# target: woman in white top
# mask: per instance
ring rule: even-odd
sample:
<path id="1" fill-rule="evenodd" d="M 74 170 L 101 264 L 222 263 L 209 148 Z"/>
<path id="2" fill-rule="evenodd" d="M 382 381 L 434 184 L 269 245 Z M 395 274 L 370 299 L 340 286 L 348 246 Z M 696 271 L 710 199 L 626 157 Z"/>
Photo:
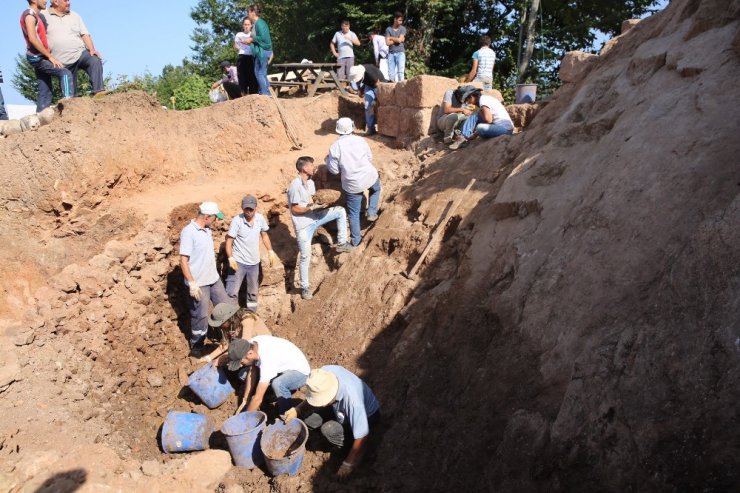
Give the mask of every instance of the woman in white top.
<path id="1" fill-rule="evenodd" d="M 251 41 L 252 35 L 252 24 L 249 18 L 245 17 L 242 24 L 244 30 L 236 34 L 234 44 L 235 48 L 238 50 L 237 65 L 237 69 L 240 88 L 242 95 L 253 94 L 258 94 L 258 86 L 254 68 L 254 59 L 252 53 Z"/>

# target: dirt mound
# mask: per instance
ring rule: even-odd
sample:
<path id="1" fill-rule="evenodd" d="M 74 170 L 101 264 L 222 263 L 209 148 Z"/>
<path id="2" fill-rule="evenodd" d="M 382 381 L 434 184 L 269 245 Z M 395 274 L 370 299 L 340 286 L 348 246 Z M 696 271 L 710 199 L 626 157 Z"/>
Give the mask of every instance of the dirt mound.
<path id="1" fill-rule="evenodd" d="M 367 227 L 361 248 L 338 258 L 321 241 L 314 244 L 312 264 L 313 301 L 301 302 L 293 285 L 296 249 L 284 196 L 296 157 L 308 153 L 320 161 L 334 137 L 329 135 L 340 104 L 335 95 L 282 101 L 306 147 L 293 151 L 271 98 L 249 97 L 195 112 L 169 113 L 141 93 L 69 102 L 52 125 L 0 141 L 7 160 L 0 165 L 10 179 L 0 187 L 5 264 L 6 303 L 17 315 L 0 323 L 0 399 L 5 413 L 0 438 L 0 484 L 8 489 L 80 487 L 82 492 L 114 487 L 127 491 L 230 491 L 240 486 L 249 491 L 527 491 L 730 490 L 738 481 L 738 322 L 740 318 L 740 218 L 737 108 L 726 104 L 739 96 L 738 2 L 679 1 L 610 42 L 583 78 L 560 89 L 523 133 L 477 142 L 456 153 L 427 141 L 416 157 L 380 137 L 370 141 L 384 186 L 380 220 Z M 187 295 L 178 266 L 178 234 L 200 200 L 215 199 L 228 215 L 237 213 L 240 197 L 249 191 L 259 197 L 281 265 L 265 271 L 259 309 L 276 335 L 296 341 L 315 367 L 336 362 L 356 371 L 369 382 L 382 404 L 384 422 L 365 462 L 346 485 L 333 478 L 342 456 L 309 450 L 299 477 L 268 479 L 262 471 L 233 468 L 224 450 L 177 456 L 160 454 L 156 436 L 168 410 L 205 412 L 221 423 L 235 409 L 235 398 L 217 410 L 207 411 L 183 383 L 197 365 L 187 354 Z M 440 231 L 417 280 L 405 278 L 453 202 L 473 176 L 478 181 Z M 336 190 L 338 181 L 321 170 L 316 184 Z M 227 220 L 214 231 L 215 249 L 222 240 Z M 223 436 L 214 435 L 212 447 L 224 449 Z"/>

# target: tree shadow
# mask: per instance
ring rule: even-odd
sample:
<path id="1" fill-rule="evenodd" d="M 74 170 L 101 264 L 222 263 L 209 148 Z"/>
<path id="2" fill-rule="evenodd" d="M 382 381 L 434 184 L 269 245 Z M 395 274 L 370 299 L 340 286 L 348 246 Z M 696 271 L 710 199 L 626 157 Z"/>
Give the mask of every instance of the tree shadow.
<path id="1" fill-rule="evenodd" d="M 80 489 L 87 480 L 88 472 L 83 469 L 79 468 L 55 474 L 46 480 L 36 489 L 34 493 L 72 493 Z"/>

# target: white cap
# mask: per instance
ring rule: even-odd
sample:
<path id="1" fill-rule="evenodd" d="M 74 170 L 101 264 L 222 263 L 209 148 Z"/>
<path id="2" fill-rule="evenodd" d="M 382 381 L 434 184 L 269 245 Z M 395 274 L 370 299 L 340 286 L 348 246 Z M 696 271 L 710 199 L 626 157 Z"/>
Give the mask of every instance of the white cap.
<path id="1" fill-rule="evenodd" d="M 363 78 L 365 73 L 365 69 L 363 65 L 358 65 L 350 68 L 349 74 L 349 78 L 350 82 L 355 83 L 359 83 Z"/>
<path id="2" fill-rule="evenodd" d="M 215 215 L 220 219 L 224 219 L 224 215 L 219 209 L 215 202 L 203 202 L 199 207 L 199 213 L 205 215 Z"/>
<path id="3" fill-rule="evenodd" d="M 336 127 L 336 133 L 343 135 L 351 134 L 355 128 L 354 123 L 352 119 L 347 117 L 344 117 L 337 120 Z"/>

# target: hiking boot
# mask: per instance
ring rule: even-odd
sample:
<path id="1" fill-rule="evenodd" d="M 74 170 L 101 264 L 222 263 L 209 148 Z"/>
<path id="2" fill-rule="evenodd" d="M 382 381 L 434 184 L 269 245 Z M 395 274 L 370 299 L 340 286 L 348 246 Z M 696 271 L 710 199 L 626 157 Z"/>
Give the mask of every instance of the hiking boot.
<path id="1" fill-rule="evenodd" d="M 344 243 L 344 244 L 337 245 L 336 250 L 339 253 L 348 253 L 352 252 L 355 248 L 355 247 L 348 243 Z"/>
<path id="2" fill-rule="evenodd" d="M 195 343 L 191 343 L 191 348 L 189 356 L 195 358 L 199 358 L 203 356 L 206 352 L 204 342 L 204 338 Z"/>
<path id="3" fill-rule="evenodd" d="M 453 143 L 453 138 L 448 136 L 449 137 L 444 137 L 443 142 L 444 145 L 449 145 Z"/>
<path id="4" fill-rule="evenodd" d="M 374 127 L 371 127 L 367 129 L 367 130 L 364 134 L 365 137 L 369 137 L 374 135 L 377 133 Z"/>
<path id="5" fill-rule="evenodd" d="M 305 288 L 307 289 L 302 289 L 301 296 L 302 299 L 305 300 L 311 300 L 312 298 L 312 294 L 310 290 L 311 289 Z"/>
<path id="6" fill-rule="evenodd" d="M 452 150 L 456 150 L 464 147 L 468 144 L 468 140 L 463 137 L 457 137 L 453 143 L 449 145 L 449 149 Z"/>
<path id="7" fill-rule="evenodd" d="M 378 215 L 376 214 L 372 215 L 367 215 L 366 219 L 370 222 L 374 222 L 377 221 L 378 217 Z"/>

